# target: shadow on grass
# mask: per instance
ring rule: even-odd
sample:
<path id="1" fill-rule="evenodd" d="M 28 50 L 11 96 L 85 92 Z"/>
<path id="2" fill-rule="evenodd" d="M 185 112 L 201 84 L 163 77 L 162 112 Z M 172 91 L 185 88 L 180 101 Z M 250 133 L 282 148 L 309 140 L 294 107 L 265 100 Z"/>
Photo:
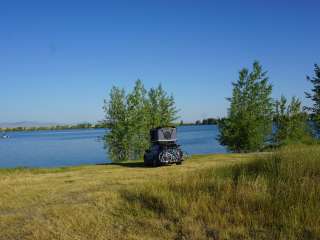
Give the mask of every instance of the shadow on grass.
<path id="1" fill-rule="evenodd" d="M 146 166 L 144 166 L 144 162 L 136 162 L 132 161 L 134 162 L 122 162 L 108 163 L 96 164 L 99 165 L 112 165 L 110 166 L 114 165 L 123 167 L 134 168 L 149 168 Z"/>

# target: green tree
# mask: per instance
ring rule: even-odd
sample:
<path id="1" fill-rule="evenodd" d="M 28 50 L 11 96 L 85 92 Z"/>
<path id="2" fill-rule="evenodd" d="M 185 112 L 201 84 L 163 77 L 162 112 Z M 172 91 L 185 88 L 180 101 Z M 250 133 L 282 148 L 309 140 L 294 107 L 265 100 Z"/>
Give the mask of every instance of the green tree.
<path id="1" fill-rule="evenodd" d="M 125 94 L 125 90 L 113 87 L 110 93 L 110 100 L 105 100 L 104 107 L 106 118 L 105 122 L 110 131 L 106 136 L 106 145 L 110 156 L 113 161 L 117 161 L 134 159 L 138 159 L 142 157 L 146 149 L 149 145 L 149 132 L 151 128 L 167 125 L 171 125 L 173 121 L 177 119 L 177 110 L 175 106 L 175 102 L 173 96 L 168 96 L 160 84 L 156 89 L 152 88 L 147 92 L 141 80 L 137 80 L 133 90 L 129 94 Z"/>
<path id="2" fill-rule="evenodd" d="M 203 125 L 207 125 L 208 123 L 208 119 L 203 119 L 202 122 Z"/>
<path id="3" fill-rule="evenodd" d="M 253 64 L 253 68 L 252 72 L 245 68 L 240 71 L 238 81 L 233 83 L 233 90 L 232 97 L 228 99 L 230 106 L 228 110 L 228 117 L 220 121 L 219 124 L 220 133 L 218 139 L 222 145 L 227 146 L 229 150 L 237 152 L 247 152 L 260 150 L 264 145 L 268 136 L 270 136 L 272 129 L 272 116 L 273 104 L 271 96 L 272 88 L 268 81 L 267 72 L 263 71 L 259 62 L 255 61 Z"/>
<path id="4" fill-rule="evenodd" d="M 149 131 L 148 104 L 148 100 L 146 97 L 146 93 L 147 93 L 141 80 L 137 80 L 135 84 L 134 88 L 132 92 L 128 94 L 127 99 L 127 106 L 128 126 L 128 130 L 127 134 L 130 142 L 130 152 L 129 159 L 138 159 L 142 157 L 145 150 L 149 144 Z"/>
<path id="5" fill-rule="evenodd" d="M 148 107 L 150 128 L 153 128 L 161 126 L 166 126 L 172 124 L 176 119 L 177 121 L 177 115 L 178 111 L 175 105 L 175 101 L 173 95 L 169 96 L 164 89 L 163 89 L 161 84 L 156 88 L 151 88 L 148 93 Z"/>
<path id="6" fill-rule="evenodd" d="M 311 93 L 305 92 L 305 96 L 313 101 L 313 105 L 310 107 L 305 107 L 305 109 L 309 111 L 311 114 L 311 119 L 314 121 L 316 130 L 318 137 L 320 134 L 320 69 L 319 65 L 315 64 L 314 67 L 314 76 L 312 77 L 307 76 L 307 80 L 311 82 L 313 86 L 312 90 L 311 88 Z"/>
<path id="7" fill-rule="evenodd" d="M 209 124 L 213 125 L 217 124 L 217 120 L 214 118 L 209 118 L 207 119 L 208 123 Z"/>
<path id="8" fill-rule="evenodd" d="M 279 101 L 278 99 L 275 104 L 274 122 L 275 124 L 275 132 L 273 135 L 273 140 L 274 144 L 279 145 L 290 143 L 295 142 L 293 143 L 302 142 L 310 139 L 310 133 L 307 126 L 307 113 L 303 112 L 301 106 L 301 102 L 298 98 L 294 97 L 292 98 L 290 103 L 287 106 L 287 99 L 282 95 Z"/>
<path id="9" fill-rule="evenodd" d="M 108 152 L 110 156 L 114 161 L 118 161 L 127 160 L 129 157 L 129 150 L 128 127 L 129 129 L 128 122 L 128 114 L 126 101 L 126 97 L 124 89 L 116 88 L 118 87 L 112 87 L 110 94 L 110 101 L 105 100 L 103 109 L 104 109 L 106 117 L 106 124 L 110 131 L 106 136 L 106 145 Z"/>

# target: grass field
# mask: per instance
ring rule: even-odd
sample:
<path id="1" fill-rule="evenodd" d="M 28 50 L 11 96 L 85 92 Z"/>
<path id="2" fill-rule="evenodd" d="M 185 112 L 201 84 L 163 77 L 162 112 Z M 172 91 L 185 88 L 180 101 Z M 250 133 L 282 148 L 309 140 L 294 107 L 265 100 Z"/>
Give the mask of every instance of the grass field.
<path id="1" fill-rule="evenodd" d="M 164 239 L 320 239 L 320 147 L 293 146 L 271 154 L 234 154 L 194 156 L 186 161 L 183 165 L 157 168 L 144 168 L 141 162 L 135 162 L 110 165 L 84 166 L 54 169 L 24 169 L 0 170 L 0 240 L 21 239 Z"/>

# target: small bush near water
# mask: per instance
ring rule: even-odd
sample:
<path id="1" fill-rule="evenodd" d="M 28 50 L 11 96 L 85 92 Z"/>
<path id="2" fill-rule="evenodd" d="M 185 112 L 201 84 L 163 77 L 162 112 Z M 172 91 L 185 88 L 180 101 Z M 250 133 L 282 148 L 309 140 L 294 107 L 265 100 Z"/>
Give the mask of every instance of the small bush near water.
<path id="1" fill-rule="evenodd" d="M 213 170 L 208 169 L 200 171 L 192 175 L 186 175 L 177 178 L 173 176 L 169 180 L 152 182 L 122 192 L 124 203 L 120 210 L 126 218 L 128 232 L 144 233 L 145 238 L 158 236 L 164 239 L 320 239 L 320 146 L 301 146 L 297 145 L 285 147 L 274 153 L 265 155 L 249 162 Z"/>

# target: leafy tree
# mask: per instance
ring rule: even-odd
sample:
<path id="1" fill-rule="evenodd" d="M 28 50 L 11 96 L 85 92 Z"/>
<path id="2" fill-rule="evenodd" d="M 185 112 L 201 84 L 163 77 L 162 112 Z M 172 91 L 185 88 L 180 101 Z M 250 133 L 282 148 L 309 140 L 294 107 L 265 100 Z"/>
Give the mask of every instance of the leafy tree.
<path id="1" fill-rule="evenodd" d="M 76 125 L 75 124 L 74 128 L 79 129 L 81 129 L 92 128 L 92 124 L 90 123 L 80 123 Z"/>
<path id="2" fill-rule="evenodd" d="M 170 96 L 166 93 L 162 87 L 161 83 L 157 88 L 151 88 L 148 93 L 148 107 L 150 122 L 150 128 L 169 125 L 176 120 L 177 120 L 177 114 L 178 110 L 176 109 L 174 97 L 172 95 Z"/>
<path id="3" fill-rule="evenodd" d="M 106 128 L 107 126 L 105 119 L 104 121 L 98 121 L 94 126 L 94 128 Z"/>
<path id="4" fill-rule="evenodd" d="M 218 139 L 222 145 L 226 145 L 229 150 L 237 152 L 246 152 L 259 150 L 263 147 L 268 136 L 270 136 L 272 129 L 272 113 L 273 105 L 271 96 L 272 90 L 272 86 L 268 82 L 267 72 L 263 71 L 259 62 L 255 61 L 253 64 L 253 68 L 252 72 L 245 68 L 240 71 L 238 81 L 232 83 L 233 87 L 232 98 L 227 98 L 230 103 L 230 105 L 227 118 L 219 121 L 219 125 L 220 133 Z"/>
<path id="5" fill-rule="evenodd" d="M 209 118 L 207 119 L 208 123 L 209 124 L 213 125 L 217 124 L 217 120 L 214 118 Z"/>
<path id="6" fill-rule="evenodd" d="M 275 124 L 275 132 L 273 136 L 273 142 L 278 145 L 295 142 L 302 142 L 310 138 L 310 133 L 307 126 L 307 113 L 303 112 L 301 106 L 301 102 L 298 98 L 294 97 L 291 100 L 290 104 L 287 105 L 287 99 L 282 95 L 279 101 L 278 99 L 275 104 L 274 122 Z"/>
<path id="7" fill-rule="evenodd" d="M 127 160 L 129 156 L 129 146 L 128 129 L 129 129 L 128 122 L 128 113 L 127 108 L 126 97 L 124 89 L 116 88 L 118 87 L 112 87 L 110 94 L 110 100 L 108 101 L 105 100 L 103 109 L 104 109 L 106 115 L 106 119 L 107 127 L 111 130 L 106 136 L 106 141 L 107 145 L 106 146 L 110 155 L 111 159 L 115 161 Z"/>
<path id="8" fill-rule="evenodd" d="M 202 121 L 202 125 L 207 125 L 208 123 L 208 119 L 203 119 Z"/>
<path id="9" fill-rule="evenodd" d="M 151 88 L 148 93 L 148 97 L 149 101 L 147 103 L 149 123 L 150 125 L 150 129 L 155 127 L 160 126 L 161 119 L 160 106 L 160 95 L 158 89 L 152 88 Z"/>
<path id="10" fill-rule="evenodd" d="M 143 156 L 144 150 L 148 147 L 149 143 L 149 130 L 148 107 L 147 109 L 148 104 L 148 100 L 146 97 L 146 93 L 147 93 L 141 80 L 138 79 L 135 84 L 134 88 L 132 92 L 128 94 L 127 99 L 127 104 L 128 126 L 128 130 L 127 135 L 130 142 L 130 152 L 129 159 L 137 159 Z"/>
<path id="11" fill-rule="evenodd" d="M 217 120 L 214 118 L 206 118 L 208 119 L 203 119 L 202 122 L 203 125 L 213 125 L 217 124 Z"/>
<path id="12" fill-rule="evenodd" d="M 106 145 L 112 160 L 117 161 L 134 159 L 138 159 L 142 157 L 145 150 L 149 145 L 149 132 L 151 128 L 172 124 L 172 122 L 178 118 L 176 116 L 177 112 L 173 96 L 168 96 L 160 84 L 156 89 L 151 88 L 147 93 L 141 80 L 137 80 L 134 87 L 133 91 L 125 95 L 125 91 L 116 87 L 113 87 L 110 93 L 110 100 L 104 102 L 104 108 L 106 115 L 106 123 L 110 131 L 106 136 Z"/>
<path id="13" fill-rule="evenodd" d="M 318 136 L 320 136 L 320 69 L 319 65 L 315 64 L 314 67 L 314 76 L 312 77 L 307 76 L 307 80 L 311 82 L 313 84 L 313 88 L 311 89 L 312 93 L 305 92 L 305 96 L 313 101 L 313 103 L 312 107 L 305 107 L 305 109 L 309 111 L 311 114 L 311 119 L 314 121 L 316 130 Z"/>

